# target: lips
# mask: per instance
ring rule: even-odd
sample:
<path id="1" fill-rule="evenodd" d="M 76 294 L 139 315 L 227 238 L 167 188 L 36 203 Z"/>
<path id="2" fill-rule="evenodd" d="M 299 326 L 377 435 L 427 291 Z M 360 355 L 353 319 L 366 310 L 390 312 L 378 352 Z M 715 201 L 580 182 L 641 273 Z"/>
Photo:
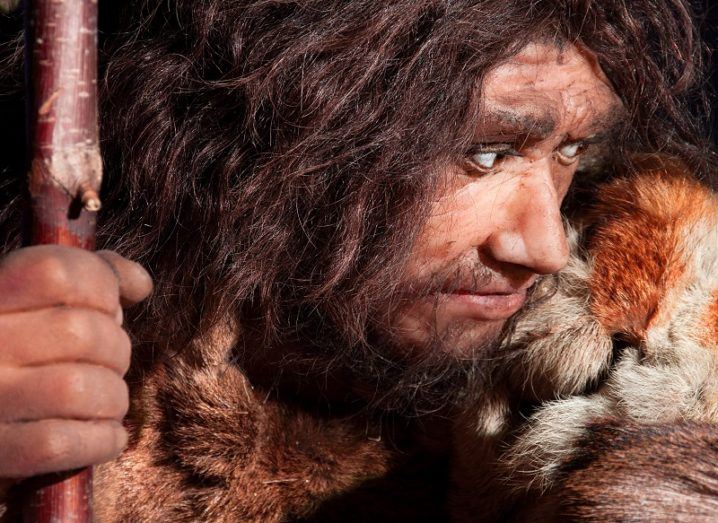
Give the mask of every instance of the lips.
<path id="1" fill-rule="evenodd" d="M 506 320 L 520 310 L 526 302 L 527 292 L 523 290 L 510 293 L 474 293 L 454 292 L 443 295 L 448 312 L 478 320 L 491 321 Z"/>
<path id="2" fill-rule="evenodd" d="M 461 316 L 481 321 L 494 321 L 507 320 L 521 309 L 526 302 L 528 289 L 535 282 L 533 280 L 520 286 L 515 287 L 510 285 L 493 284 L 480 289 L 460 288 L 442 291 L 441 300 L 446 312 L 456 316 Z"/>

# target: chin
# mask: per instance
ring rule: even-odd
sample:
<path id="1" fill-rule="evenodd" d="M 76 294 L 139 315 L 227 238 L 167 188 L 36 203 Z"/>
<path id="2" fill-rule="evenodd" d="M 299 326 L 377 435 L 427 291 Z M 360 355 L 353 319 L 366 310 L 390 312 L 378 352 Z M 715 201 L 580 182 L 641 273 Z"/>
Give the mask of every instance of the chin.
<path id="1" fill-rule="evenodd" d="M 506 319 L 496 320 L 479 320 L 471 318 L 443 318 L 437 314 L 431 321 L 412 318 L 403 318 L 403 324 L 395 332 L 394 340 L 396 345 L 409 359 L 422 361 L 454 359 L 463 361 L 480 360 L 490 358 L 496 348 L 508 322 Z"/>
<path id="2" fill-rule="evenodd" d="M 493 353 L 507 324 L 507 320 L 477 320 L 467 319 L 452 323 L 441 338 L 439 348 L 445 353 L 456 358 L 473 360 L 487 358 Z"/>
<path id="3" fill-rule="evenodd" d="M 372 405 L 382 409 L 395 411 L 414 416 L 435 412 L 448 408 L 460 401 L 469 385 L 483 382 L 496 360 L 496 351 L 503 333 L 505 321 L 482 321 L 463 319 L 448 321 L 446 328 L 440 332 L 436 329 L 408 330 L 402 328 L 403 336 L 396 336 L 396 324 L 389 336 L 377 332 L 381 340 L 375 357 L 358 366 L 356 359 L 350 362 L 358 382 L 366 383 L 372 397 Z"/>

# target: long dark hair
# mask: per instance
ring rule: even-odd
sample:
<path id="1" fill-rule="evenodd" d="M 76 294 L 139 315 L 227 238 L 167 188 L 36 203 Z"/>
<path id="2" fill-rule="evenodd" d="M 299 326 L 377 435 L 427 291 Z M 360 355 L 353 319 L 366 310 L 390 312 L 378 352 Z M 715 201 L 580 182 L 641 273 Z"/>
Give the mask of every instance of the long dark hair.
<path id="1" fill-rule="evenodd" d="M 682 157 L 700 173 L 708 172 L 710 153 L 704 139 L 707 102 L 703 90 L 703 49 L 686 0 L 275 0 L 138 0 L 126 3 L 123 21 L 106 40 L 104 61 L 102 137 L 106 171 L 99 243 L 146 265 L 155 277 L 156 289 L 151 299 L 133 315 L 131 326 L 137 341 L 157 348 L 180 350 L 228 315 L 267 343 L 325 332 L 349 345 L 363 341 L 376 303 L 389 299 L 406 255 L 425 218 L 435 185 L 436 167 L 461 158 L 469 145 L 477 117 L 481 79 L 485 72 L 536 38 L 582 43 L 595 52 L 630 114 L 629 133 L 617 146 L 616 157 L 635 151 L 662 151 Z"/>

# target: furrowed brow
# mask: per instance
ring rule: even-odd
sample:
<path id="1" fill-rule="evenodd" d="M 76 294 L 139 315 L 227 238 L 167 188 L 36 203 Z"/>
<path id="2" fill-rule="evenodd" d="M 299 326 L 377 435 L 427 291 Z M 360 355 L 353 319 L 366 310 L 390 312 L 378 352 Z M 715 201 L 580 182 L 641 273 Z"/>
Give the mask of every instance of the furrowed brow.
<path id="1" fill-rule="evenodd" d="M 476 133 L 476 140 L 484 143 L 497 142 L 509 142 L 524 145 L 546 139 L 556 128 L 558 119 L 549 112 L 526 112 L 514 111 L 504 108 L 488 108 L 481 117 L 480 123 Z M 586 140 L 590 142 L 599 142 L 615 136 L 625 124 L 627 116 L 624 106 L 617 102 L 593 117 L 589 125 L 581 135 L 569 136 L 569 140 Z"/>
<path id="2" fill-rule="evenodd" d="M 624 106 L 620 102 L 612 105 L 604 112 L 596 117 L 590 127 L 589 135 L 591 135 L 590 142 L 598 142 L 614 136 L 619 133 L 626 124 L 628 116 Z"/>
<path id="3" fill-rule="evenodd" d="M 512 141 L 526 142 L 539 141 L 549 136 L 556 127 L 557 119 L 549 113 L 516 112 L 506 109 L 490 108 L 482 115 L 476 135 L 480 141 L 500 141 L 504 139 Z"/>

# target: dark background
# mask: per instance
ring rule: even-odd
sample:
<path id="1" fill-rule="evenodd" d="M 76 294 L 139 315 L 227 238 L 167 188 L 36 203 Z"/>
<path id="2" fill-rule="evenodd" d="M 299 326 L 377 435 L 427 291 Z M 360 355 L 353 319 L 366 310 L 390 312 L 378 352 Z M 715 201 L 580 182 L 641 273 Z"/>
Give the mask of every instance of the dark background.
<path id="1" fill-rule="evenodd" d="M 710 78 L 712 90 L 714 96 L 712 122 L 712 134 L 713 142 L 718 144 L 718 102 L 715 97 L 715 93 L 718 93 L 718 1 L 714 0 L 704 0 L 694 2 L 697 11 L 701 14 L 698 21 L 703 33 L 704 37 L 711 48 L 716 51 L 713 52 Z"/>

